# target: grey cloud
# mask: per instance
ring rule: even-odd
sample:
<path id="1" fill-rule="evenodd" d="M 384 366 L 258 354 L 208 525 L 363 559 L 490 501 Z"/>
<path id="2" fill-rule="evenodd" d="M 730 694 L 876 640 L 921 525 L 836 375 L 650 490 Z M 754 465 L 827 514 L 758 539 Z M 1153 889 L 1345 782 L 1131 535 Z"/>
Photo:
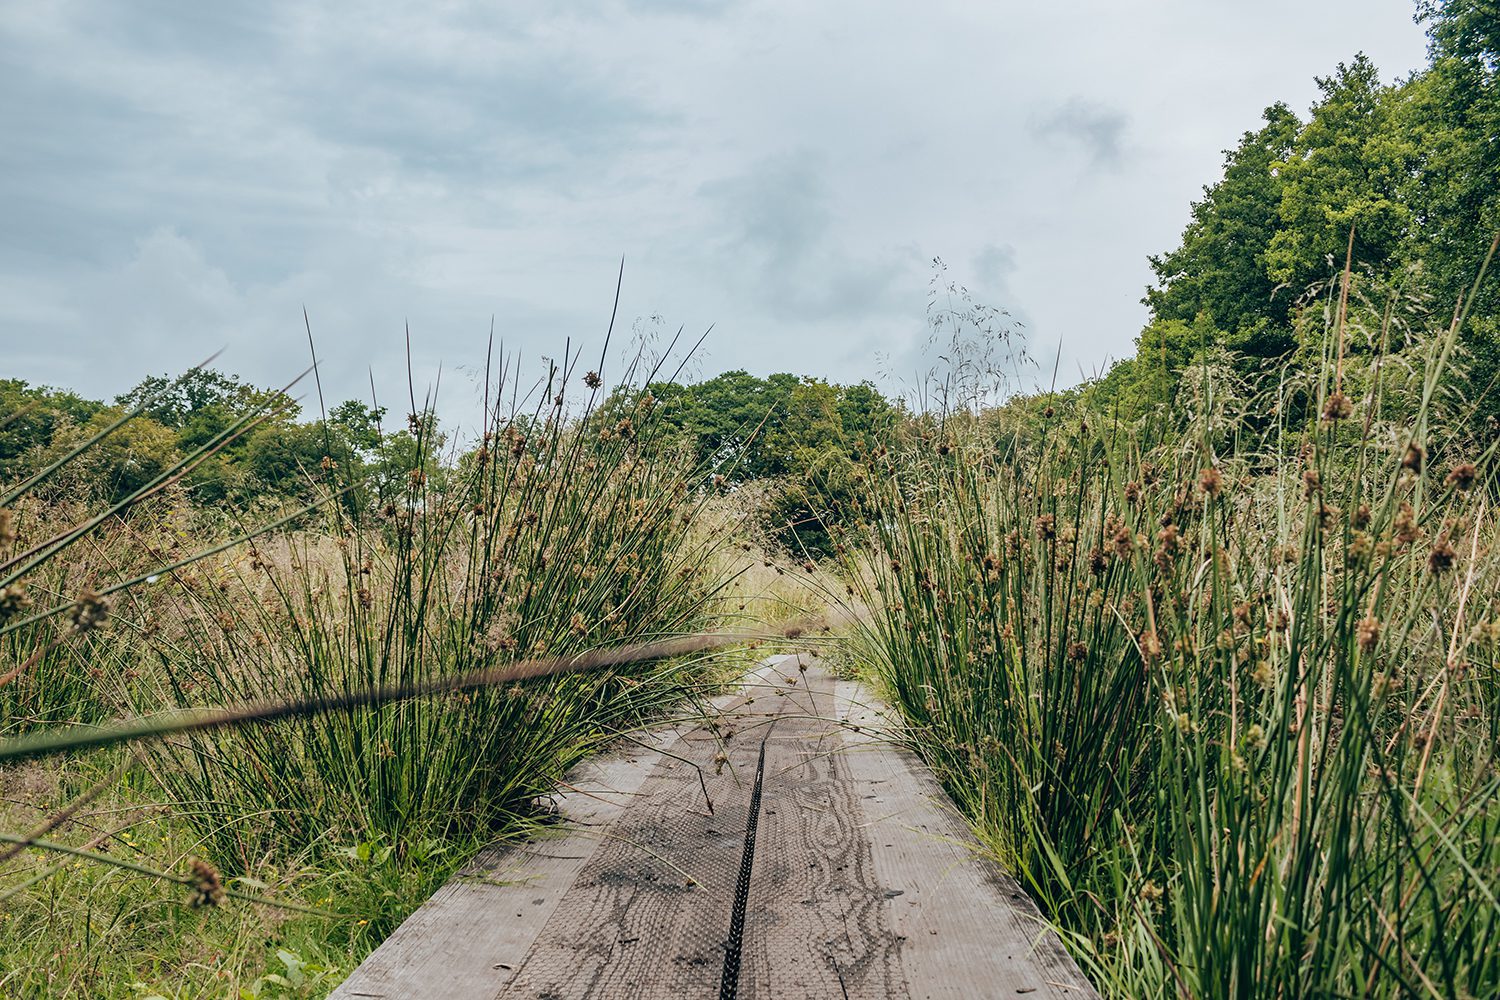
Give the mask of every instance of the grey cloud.
<path id="1" fill-rule="evenodd" d="M 1047 112 L 1034 116 L 1030 124 L 1032 134 L 1045 140 L 1060 141 L 1076 145 L 1088 154 L 1091 164 L 1097 167 L 1117 168 L 1122 160 L 1124 140 L 1128 125 L 1128 116 L 1121 111 L 1103 104 L 1075 97 Z"/>
<path id="2" fill-rule="evenodd" d="M 670 119 L 633 97 L 582 55 L 535 42 L 505 19 L 478 8 L 456 33 L 471 48 L 452 53 L 440 43 L 348 25 L 293 45 L 293 5 L 272 6 L 257 20 L 236 5 L 132 5 L 127 15 L 116 4 L 96 3 L 69 7 L 70 16 L 43 27 L 0 24 L 0 53 L 9 95 L 0 106 L 0 126 L 8 137 L 0 169 L 6 184 L 5 206 L 25 213 L 28 232 L 55 234 L 59 252 L 90 247 L 84 234 L 113 235 L 114 244 L 97 250 L 118 252 L 144 231 L 165 222 L 206 241 L 242 248 L 290 243 L 265 229 L 317 227 L 323 210 L 344 193 L 324 164 L 356 158 L 384 163 L 390 176 L 432 200 L 478 188 L 497 192 L 497 198 L 468 198 L 464 211 L 472 218 L 515 196 L 522 187 L 544 186 L 551 193 L 574 192 L 608 174 L 622 145 L 650 140 Z M 70 59 L 58 60 L 48 46 L 64 45 Z"/>
<path id="3" fill-rule="evenodd" d="M 795 369 L 848 381 L 875 374 L 874 353 L 902 360 L 923 337 L 929 258 L 941 254 L 980 300 L 1007 308 L 1046 344 L 1065 343 L 1064 366 L 1127 352 L 1143 316 L 1137 289 L 1150 278 L 1145 255 L 1168 248 L 1224 148 L 1274 99 L 1311 100 L 1312 76 L 1348 56 L 1350 23 L 1382 67 L 1416 66 L 1423 57 L 1422 31 L 1405 16 L 1373 15 L 1363 0 L 1268 0 L 1233 38 L 1216 18 L 1183 18 L 1176 5 L 941 4 L 914 7 L 729 0 L 451 0 L 425 5 L 376 0 L 355 7 L 326 0 L 143 0 L 0 4 L 0 334 L 13 375 L 107 396 L 225 346 L 222 365 L 264 385 L 285 379 L 306 357 L 300 310 L 309 309 L 331 396 L 364 395 L 369 364 L 384 402 L 406 396 L 402 328 L 411 321 L 418 386 L 445 370 L 444 397 L 466 397 L 458 366 L 480 358 L 491 316 L 499 339 L 532 357 L 554 352 L 563 338 L 599 345 L 621 256 L 627 263 L 620 320 L 662 313 L 668 328 L 715 326 L 704 368 Z M 1101 170 L 1084 185 L 1058 159 Z M 1189 66 L 1156 58 L 1152 44 L 1186 57 Z M 1068 59 L 1043 42 L 1069 33 Z M 1109 105 L 1047 96 L 1106 94 Z M 1219 85 L 1184 89 L 1184 72 Z M 1307 28 L 1290 36 L 1276 28 L 1291 17 Z"/>
<path id="4" fill-rule="evenodd" d="M 990 243 L 985 245 L 974 257 L 974 271 L 984 282 L 1002 289 L 1018 267 L 1017 252 L 1013 246 Z"/>
<path id="5" fill-rule="evenodd" d="M 891 306 L 893 294 L 902 291 L 913 271 L 914 255 L 900 250 L 849 246 L 820 156 L 806 151 L 767 159 L 745 174 L 705 184 L 700 192 L 723 225 L 717 259 L 728 272 L 737 275 L 762 307 L 778 318 L 855 320 Z"/>
<path id="6" fill-rule="evenodd" d="M 625 0 L 630 9 L 649 14 L 662 14 L 679 16 L 716 17 L 722 16 L 737 4 L 737 0 Z"/>

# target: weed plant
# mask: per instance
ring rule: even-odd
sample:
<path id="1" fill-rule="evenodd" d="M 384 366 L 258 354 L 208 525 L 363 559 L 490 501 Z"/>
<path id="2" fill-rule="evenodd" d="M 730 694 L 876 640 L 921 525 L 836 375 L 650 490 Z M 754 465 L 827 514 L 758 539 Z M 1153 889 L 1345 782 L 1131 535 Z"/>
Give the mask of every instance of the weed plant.
<path id="1" fill-rule="evenodd" d="M 1106 995 L 1132 998 L 1491 997 L 1500 993 L 1500 770 L 1497 766 L 1500 612 L 1494 447 L 1473 446 L 1465 427 L 1429 423 L 1458 324 L 1413 346 L 1414 396 L 1387 400 L 1390 378 L 1355 379 L 1345 352 L 1343 316 L 1334 310 L 1311 406 L 1273 408 L 1271 438 L 1263 448 L 1216 404 L 1212 373 L 1198 369 L 1193 419 L 1134 430 L 1082 409 L 1063 417 L 1048 406 L 1038 427 L 1008 435 L 973 414 L 950 412 L 905 443 L 868 457 L 872 498 L 864 536 L 846 537 L 857 600 L 875 611 L 853 640 L 911 723 L 911 737 L 1008 864 L 1024 879 Z"/>

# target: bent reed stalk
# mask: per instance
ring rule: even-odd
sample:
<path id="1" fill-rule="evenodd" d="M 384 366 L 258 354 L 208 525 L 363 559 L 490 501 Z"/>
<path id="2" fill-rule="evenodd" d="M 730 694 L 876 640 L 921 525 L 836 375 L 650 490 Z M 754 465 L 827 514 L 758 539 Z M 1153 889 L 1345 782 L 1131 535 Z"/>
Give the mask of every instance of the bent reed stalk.
<path id="1" fill-rule="evenodd" d="M 58 732 L 38 732 L 0 743 L 0 762 L 11 762 L 152 739 L 338 712 L 573 673 L 631 665 L 713 651 L 765 641 L 768 636 L 763 630 L 700 634 L 616 648 L 595 650 L 564 657 L 520 661 L 506 666 L 487 668 L 418 682 L 289 701 L 275 701 L 231 707 L 174 709 L 131 723 L 112 726 L 72 726 Z"/>

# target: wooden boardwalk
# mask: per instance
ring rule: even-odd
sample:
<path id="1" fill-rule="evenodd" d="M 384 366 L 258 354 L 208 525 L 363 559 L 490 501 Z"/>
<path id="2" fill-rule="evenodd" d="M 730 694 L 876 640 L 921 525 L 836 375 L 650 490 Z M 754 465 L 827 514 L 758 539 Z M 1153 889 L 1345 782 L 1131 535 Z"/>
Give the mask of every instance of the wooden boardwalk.
<path id="1" fill-rule="evenodd" d="M 560 824 L 547 836 L 485 853 L 418 910 L 334 992 L 333 998 L 453 998 L 457 1000 L 724 997 L 759 998 L 1027 998 L 1057 1000 L 1097 996 L 1016 883 L 982 858 L 968 828 L 919 759 L 877 737 L 887 720 L 857 684 L 833 678 L 807 657 L 785 656 L 768 659 L 737 694 L 717 700 L 718 717 L 655 732 L 579 766 L 559 800 Z"/>

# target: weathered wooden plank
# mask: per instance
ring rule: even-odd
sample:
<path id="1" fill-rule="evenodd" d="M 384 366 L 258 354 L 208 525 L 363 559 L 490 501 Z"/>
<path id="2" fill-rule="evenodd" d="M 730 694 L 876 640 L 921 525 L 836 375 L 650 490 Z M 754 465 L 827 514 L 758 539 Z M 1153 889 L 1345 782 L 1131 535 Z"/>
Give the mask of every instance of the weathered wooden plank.
<path id="1" fill-rule="evenodd" d="M 634 805 L 618 821 L 575 880 L 572 890 L 546 923 L 505 996 L 544 998 L 669 998 L 717 995 L 737 874 L 742 856 L 750 792 L 759 754 L 760 740 L 770 723 L 795 707 L 777 685 L 761 686 L 723 718 L 719 730 L 734 733 L 724 741 L 704 729 L 689 732 L 673 751 L 702 768 L 715 809 L 711 816 L 705 809 L 697 770 L 680 760 L 664 760 L 646 780 Z"/>
<path id="2" fill-rule="evenodd" d="M 808 997 L 885 998 L 907 996 L 900 958 L 901 941 L 890 925 L 884 889 L 877 883 L 858 799 L 843 755 L 840 729 L 835 720 L 835 681 L 824 671 L 812 668 L 785 692 L 792 711 L 782 716 L 769 736 L 763 810 L 745 931 L 745 953 L 739 995 L 746 997 Z"/>
<path id="3" fill-rule="evenodd" d="M 845 732 L 846 761 L 855 793 L 863 808 L 876 878 L 886 888 L 892 928 L 903 938 L 902 965 L 912 998 L 923 1000 L 962 1000 L 1017 995 L 1058 1000 L 1098 997 L 1020 885 L 983 855 L 971 831 L 931 773 L 913 753 L 888 741 L 894 725 L 887 709 L 873 702 L 861 684 L 838 682 L 839 717 L 860 730 Z"/>

